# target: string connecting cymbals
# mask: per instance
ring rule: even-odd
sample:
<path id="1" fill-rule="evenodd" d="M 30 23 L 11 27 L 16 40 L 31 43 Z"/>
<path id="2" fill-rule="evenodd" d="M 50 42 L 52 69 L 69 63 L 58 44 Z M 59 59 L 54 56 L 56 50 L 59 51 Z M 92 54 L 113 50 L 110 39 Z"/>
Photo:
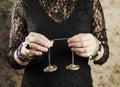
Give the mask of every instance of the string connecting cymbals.
<path id="1" fill-rule="evenodd" d="M 60 40 L 64 41 L 62 40 L 68 40 L 68 38 L 58 38 L 56 39 L 51 40 L 54 41 L 62 41 Z"/>
<path id="2" fill-rule="evenodd" d="M 48 59 L 49 65 L 46 67 L 45 67 L 43 71 L 46 72 L 52 72 L 57 70 L 57 66 L 55 65 L 51 65 L 51 58 L 50 47 L 48 50 Z"/>
<path id="3" fill-rule="evenodd" d="M 81 67 L 78 65 L 74 64 L 74 52 L 72 50 L 72 64 L 66 66 L 66 69 L 71 70 L 77 70 Z"/>
<path id="4" fill-rule="evenodd" d="M 48 59 L 49 65 L 46 67 L 45 67 L 43 71 L 46 72 L 53 72 L 57 70 L 57 66 L 55 65 L 51 65 L 51 56 L 50 47 L 48 50 Z M 57 38 L 59 39 L 54 39 L 51 41 L 58 41 L 63 40 L 67 40 L 69 38 Z"/>

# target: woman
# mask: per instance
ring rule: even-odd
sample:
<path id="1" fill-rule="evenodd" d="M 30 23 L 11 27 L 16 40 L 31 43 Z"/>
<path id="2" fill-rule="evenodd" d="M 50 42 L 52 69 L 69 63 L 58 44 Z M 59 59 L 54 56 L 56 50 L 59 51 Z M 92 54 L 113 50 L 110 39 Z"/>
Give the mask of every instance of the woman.
<path id="1" fill-rule="evenodd" d="M 105 63 L 108 58 L 109 52 L 109 48 L 108 46 L 106 33 L 105 24 L 102 8 L 100 3 L 99 0 L 18 0 L 18 1 L 13 12 L 12 23 L 12 27 L 10 33 L 10 37 L 9 54 L 8 61 L 11 66 L 16 69 L 25 69 L 24 72 L 22 83 L 22 87 L 92 87 L 92 81 L 91 77 L 90 68 L 88 64 L 89 59 L 93 60 L 95 64 L 101 64 Z M 52 67 L 55 68 L 51 71 L 44 69 L 48 64 L 48 56 L 47 56 L 50 52 L 50 46 L 51 48 L 51 60 L 52 64 L 57 65 L 57 67 Z M 71 51 L 74 52 L 74 57 L 75 57 L 74 61 L 76 65 L 80 65 L 75 67 L 71 66 L 72 68 L 69 67 L 65 68 L 66 66 L 67 65 L 71 63 Z M 64 38 L 69 38 L 67 39 Z M 71 69 L 69 70 L 66 69 Z"/>

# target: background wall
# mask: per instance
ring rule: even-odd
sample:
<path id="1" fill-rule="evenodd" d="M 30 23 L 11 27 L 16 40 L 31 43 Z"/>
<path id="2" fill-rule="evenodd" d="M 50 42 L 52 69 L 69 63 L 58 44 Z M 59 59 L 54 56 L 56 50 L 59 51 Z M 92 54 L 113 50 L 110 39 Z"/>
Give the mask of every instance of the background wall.
<path id="1" fill-rule="evenodd" d="M 103 7 L 104 12 L 105 16 L 107 31 L 109 41 L 110 51 L 110 55 L 109 59 L 105 64 L 101 66 L 92 64 L 90 63 L 93 80 L 94 87 L 120 87 L 120 60 L 119 56 L 120 52 L 120 26 L 119 22 L 120 18 L 120 0 L 100 0 Z M 11 13 L 11 11 L 16 0 L 0 0 L 0 87 L 20 87 L 21 80 L 22 76 L 22 70 L 17 71 L 10 68 L 8 64 L 7 65 L 6 56 L 8 45 L 8 41 L 10 25 Z"/>

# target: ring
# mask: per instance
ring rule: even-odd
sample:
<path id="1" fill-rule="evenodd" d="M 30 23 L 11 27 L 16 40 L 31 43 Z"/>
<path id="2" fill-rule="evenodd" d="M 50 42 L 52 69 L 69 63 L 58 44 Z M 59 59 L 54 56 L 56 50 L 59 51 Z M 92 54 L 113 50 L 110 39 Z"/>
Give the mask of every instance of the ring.
<path id="1" fill-rule="evenodd" d="M 30 49 L 31 49 L 32 45 L 31 47 L 31 43 L 28 44 L 28 42 L 25 47 L 25 48 Z"/>
<path id="2" fill-rule="evenodd" d="M 83 44 L 81 44 L 80 48 L 84 48 Z"/>

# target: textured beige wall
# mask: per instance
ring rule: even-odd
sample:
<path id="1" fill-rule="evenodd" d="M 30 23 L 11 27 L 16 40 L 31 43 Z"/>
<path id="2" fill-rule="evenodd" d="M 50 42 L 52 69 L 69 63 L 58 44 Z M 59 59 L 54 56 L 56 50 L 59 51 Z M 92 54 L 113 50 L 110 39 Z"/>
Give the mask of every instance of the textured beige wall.
<path id="1" fill-rule="evenodd" d="M 120 0 L 100 0 L 103 7 L 104 13 L 105 15 L 106 25 L 109 42 L 110 50 L 110 55 L 109 59 L 105 64 L 101 66 L 92 64 L 90 64 L 91 68 L 91 69 L 93 80 L 94 87 L 120 87 L 120 60 L 119 56 L 120 52 L 120 29 L 119 31 L 120 27 L 119 23 L 120 17 Z M 17 71 L 10 68 L 6 61 L 6 56 L 8 44 L 8 40 L 10 25 L 11 9 L 13 6 L 13 2 L 17 1 L 15 0 L 0 0 L 0 87 L 20 87 L 21 77 L 22 79 L 22 71 Z"/>

